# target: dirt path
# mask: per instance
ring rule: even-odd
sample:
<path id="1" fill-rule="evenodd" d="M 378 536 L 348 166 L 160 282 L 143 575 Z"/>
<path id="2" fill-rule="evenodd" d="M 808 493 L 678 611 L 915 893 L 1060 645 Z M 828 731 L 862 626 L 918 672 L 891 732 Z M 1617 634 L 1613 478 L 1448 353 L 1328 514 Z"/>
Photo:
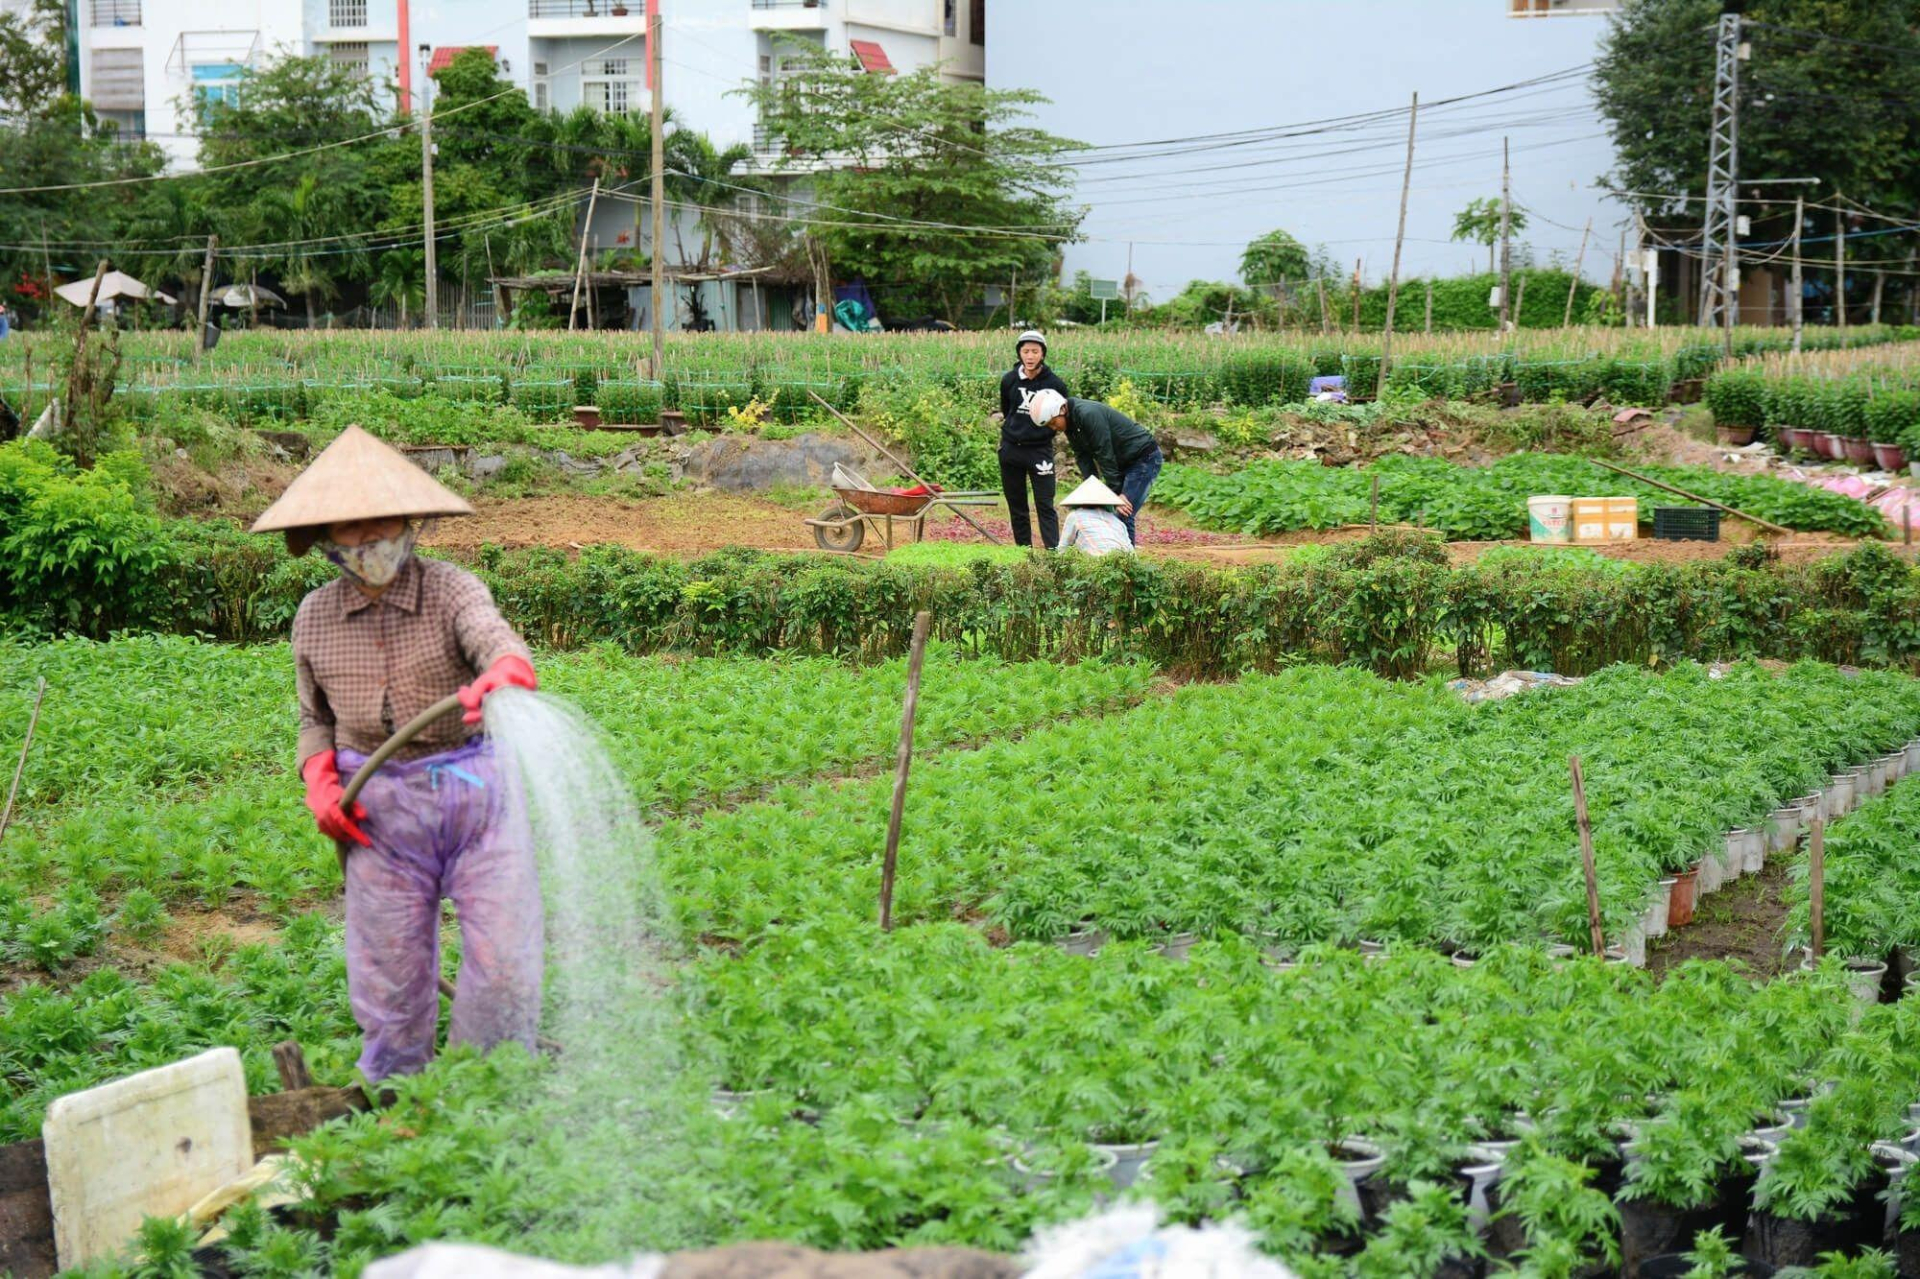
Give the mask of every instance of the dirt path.
<path id="1" fill-rule="evenodd" d="M 1780 934 L 1788 912 L 1784 896 L 1789 877 L 1788 855 L 1771 855 L 1763 870 L 1698 901 L 1693 922 L 1648 943 L 1648 969 L 1657 979 L 1691 959 L 1730 960 L 1741 962 L 1752 975 L 1766 980 L 1779 975 L 1785 968 Z"/>
<path id="2" fill-rule="evenodd" d="M 487 543 L 510 548 L 541 546 L 574 549 L 605 542 L 659 554 L 697 555 L 736 545 L 776 551 L 814 549 L 811 531 L 803 524 L 804 512 L 758 498 L 710 492 L 687 492 L 638 502 L 569 494 L 517 499 L 475 499 L 476 515 L 440 521 L 426 537 L 426 546 L 471 553 Z"/>

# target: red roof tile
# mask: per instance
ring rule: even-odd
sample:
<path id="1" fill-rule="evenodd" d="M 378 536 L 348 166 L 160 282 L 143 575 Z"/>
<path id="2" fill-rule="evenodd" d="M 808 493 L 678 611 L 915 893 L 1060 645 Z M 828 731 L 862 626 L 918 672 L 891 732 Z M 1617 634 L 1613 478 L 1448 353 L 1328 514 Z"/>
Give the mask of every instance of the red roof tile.
<path id="1" fill-rule="evenodd" d="M 490 57 L 497 58 L 498 45 L 484 46 L 441 46 L 434 49 L 428 67 L 428 74 L 433 75 L 447 68 L 455 58 L 474 47 L 484 47 Z"/>
<path id="2" fill-rule="evenodd" d="M 895 70 L 882 47 L 877 42 L 861 40 L 850 40 L 850 48 L 867 72 L 875 74 L 894 74 Z"/>

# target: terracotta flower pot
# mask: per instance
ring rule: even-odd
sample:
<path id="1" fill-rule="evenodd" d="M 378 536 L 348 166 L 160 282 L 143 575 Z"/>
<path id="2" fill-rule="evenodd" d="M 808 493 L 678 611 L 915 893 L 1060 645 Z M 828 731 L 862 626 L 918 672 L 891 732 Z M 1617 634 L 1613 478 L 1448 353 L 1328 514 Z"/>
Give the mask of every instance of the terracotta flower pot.
<path id="1" fill-rule="evenodd" d="M 1870 441 L 1856 437 L 1844 437 L 1844 444 L 1847 460 L 1857 464 L 1870 465 L 1874 463 L 1874 449 Z"/>
<path id="2" fill-rule="evenodd" d="M 1668 924 L 1670 928 L 1682 927 L 1691 923 L 1694 913 L 1696 894 L 1696 884 L 1698 872 L 1697 868 L 1676 872 L 1673 877 L 1674 882 L 1669 899 Z"/>
<path id="3" fill-rule="evenodd" d="M 1716 435 L 1718 443 L 1729 446 L 1744 446 L 1752 442 L 1755 431 L 1753 426 L 1716 426 Z"/>
<path id="4" fill-rule="evenodd" d="M 1843 461 L 1846 456 L 1845 444 L 1839 435 L 1829 432 L 1824 432 L 1816 434 L 1817 451 L 1830 460 Z"/>
<path id="5" fill-rule="evenodd" d="M 1871 447 L 1876 465 L 1882 470 L 1897 471 L 1905 469 L 1909 463 L 1905 448 L 1898 444 L 1872 443 Z"/>

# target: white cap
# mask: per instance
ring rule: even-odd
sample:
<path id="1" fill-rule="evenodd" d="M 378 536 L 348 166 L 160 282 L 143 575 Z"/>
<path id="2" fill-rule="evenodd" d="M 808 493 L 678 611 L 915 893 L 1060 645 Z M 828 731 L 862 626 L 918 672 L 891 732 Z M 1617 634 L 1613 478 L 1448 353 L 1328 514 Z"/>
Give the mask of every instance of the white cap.
<path id="1" fill-rule="evenodd" d="M 1122 499 L 1097 477 L 1091 477 L 1086 480 L 1064 499 L 1060 502 L 1060 506 L 1118 506 Z"/>
<path id="2" fill-rule="evenodd" d="M 1050 389 L 1042 389 L 1034 394 L 1029 402 L 1028 414 L 1037 425 L 1048 426 L 1066 408 L 1066 398 L 1057 391 Z"/>

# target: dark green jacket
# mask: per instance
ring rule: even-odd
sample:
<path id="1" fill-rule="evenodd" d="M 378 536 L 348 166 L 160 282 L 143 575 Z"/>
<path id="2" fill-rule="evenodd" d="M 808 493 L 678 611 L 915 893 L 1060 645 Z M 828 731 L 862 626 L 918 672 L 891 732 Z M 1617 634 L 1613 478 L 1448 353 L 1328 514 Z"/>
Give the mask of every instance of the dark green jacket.
<path id="1" fill-rule="evenodd" d="M 1068 399 L 1066 436 L 1082 475 L 1089 478 L 1097 476 L 1116 493 L 1120 492 L 1122 475 L 1128 468 L 1157 450 L 1157 443 L 1150 432 L 1123 414 L 1100 402 L 1076 397 Z"/>

